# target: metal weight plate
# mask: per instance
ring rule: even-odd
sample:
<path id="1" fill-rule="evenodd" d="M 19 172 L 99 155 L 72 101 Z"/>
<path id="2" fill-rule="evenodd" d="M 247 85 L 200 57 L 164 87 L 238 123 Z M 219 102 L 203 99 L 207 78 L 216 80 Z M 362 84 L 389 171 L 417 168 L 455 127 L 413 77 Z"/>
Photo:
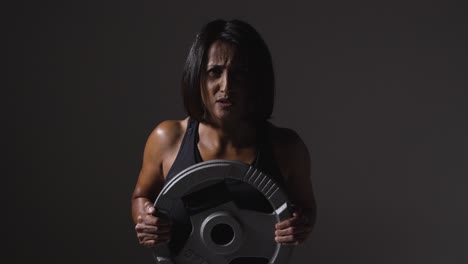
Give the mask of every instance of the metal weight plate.
<path id="1" fill-rule="evenodd" d="M 158 245 L 152 253 L 158 263 L 177 264 L 241 264 L 245 263 L 254 264 L 272 264 L 287 263 L 292 253 L 292 247 L 278 244 L 274 239 L 275 224 L 291 217 L 290 206 L 286 194 L 275 181 L 266 174 L 253 167 L 239 161 L 217 160 L 212 160 L 196 164 L 182 171 L 167 183 L 161 191 L 154 204 L 159 216 L 171 218 L 176 213 L 174 208 L 185 208 L 190 221 L 191 230 L 186 240 L 179 245 L 180 249 L 176 254 L 171 251 L 167 243 Z M 222 188 L 226 182 L 247 184 L 262 196 L 268 203 L 271 210 L 266 211 L 248 207 L 249 202 L 243 204 L 230 199 L 226 194 L 230 192 Z"/>

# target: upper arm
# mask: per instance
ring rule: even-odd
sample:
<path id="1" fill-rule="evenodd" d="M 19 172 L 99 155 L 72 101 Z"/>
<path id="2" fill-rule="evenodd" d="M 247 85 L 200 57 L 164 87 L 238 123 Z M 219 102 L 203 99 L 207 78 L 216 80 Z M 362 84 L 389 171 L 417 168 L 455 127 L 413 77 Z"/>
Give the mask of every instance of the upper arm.
<path id="1" fill-rule="evenodd" d="M 165 182 L 164 177 L 163 164 L 173 152 L 178 143 L 181 132 L 181 126 L 179 121 L 164 121 L 155 128 L 151 133 L 145 145 L 142 165 L 134 191 L 132 197 L 133 199 L 140 198 L 146 198 L 152 201 L 154 201 L 161 190 Z"/>
<path id="2" fill-rule="evenodd" d="M 275 154 L 277 158 L 286 183 L 287 191 L 291 201 L 304 209 L 315 209 L 316 206 L 313 191 L 311 176 L 311 164 L 310 155 L 307 147 L 298 134 L 293 130 L 281 128 L 277 134 L 278 139 Z"/>

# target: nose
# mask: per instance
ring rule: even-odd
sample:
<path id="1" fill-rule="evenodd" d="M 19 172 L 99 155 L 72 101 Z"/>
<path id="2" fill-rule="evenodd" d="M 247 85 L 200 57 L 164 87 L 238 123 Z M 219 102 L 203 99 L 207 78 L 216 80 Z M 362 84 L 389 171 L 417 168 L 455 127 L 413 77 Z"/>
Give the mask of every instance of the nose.
<path id="1" fill-rule="evenodd" d="M 231 86 L 231 82 L 229 74 L 227 70 L 225 70 L 222 75 L 221 79 L 220 88 L 220 92 L 227 94 L 230 92 Z"/>

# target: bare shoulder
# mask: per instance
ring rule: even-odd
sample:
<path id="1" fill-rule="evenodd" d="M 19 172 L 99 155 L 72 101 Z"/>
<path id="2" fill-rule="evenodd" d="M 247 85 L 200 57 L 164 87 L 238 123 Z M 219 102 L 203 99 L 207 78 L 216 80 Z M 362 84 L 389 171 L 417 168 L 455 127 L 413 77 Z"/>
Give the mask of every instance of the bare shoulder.
<path id="1" fill-rule="evenodd" d="M 186 127 L 186 120 L 168 120 L 162 122 L 155 127 L 149 136 L 144 149 L 143 162 L 137 182 L 133 194 L 134 199 L 139 198 L 144 198 L 154 200 L 157 193 L 161 190 L 164 183 L 164 174 L 165 176 L 164 165 L 172 156 L 178 143 L 183 136 L 184 127 Z"/>
<path id="2" fill-rule="evenodd" d="M 309 151 L 303 140 L 295 130 L 288 128 L 271 125 L 270 128 L 270 136 L 276 161 L 277 161 L 282 172 L 286 180 L 291 180 L 291 177 L 297 177 L 297 174 L 309 174 L 310 166 L 310 160 Z"/>
<path id="3" fill-rule="evenodd" d="M 162 158 L 166 155 L 170 155 L 173 150 L 179 145 L 184 135 L 187 124 L 187 119 L 182 120 L 168 120 L 164 121 L 157 125 L 151 133 L 146 144 L 145 151 L 156 152 L 157 155 Z"/>
<path id="4" fill-rule="evenodd" d="M 302 148 L 306 147 L 302 139 L 297 132 L 292 129 L 283 127 L 279 127 L 274 125 L 270 125 L 270 132 L 271 138 L 276 148 L 281 148 L 281 150 L 285 151 L 289 150 L 293 151 L 293 150 L 298 148 Z"/>
<path id="5" fill-rule="evenodd" d="M 169 144 L 173 143 L 184 134 L 187 124 L 187 119 L 183 119 L 185 120 L 166 120 L 157 125 L 151 134 L 151 137 L 153 137 L 161 143 L 165 144 Z"/>

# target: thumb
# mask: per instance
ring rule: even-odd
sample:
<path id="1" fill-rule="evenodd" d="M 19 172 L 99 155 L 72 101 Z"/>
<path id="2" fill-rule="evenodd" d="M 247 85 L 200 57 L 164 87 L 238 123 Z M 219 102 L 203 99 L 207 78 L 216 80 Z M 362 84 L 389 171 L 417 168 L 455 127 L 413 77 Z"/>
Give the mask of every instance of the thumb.
<path id="1" fill-rule="evenodd" d="M 149 214 L 153 214 L 155 211 L 155 209 L 152 203 L 148 201 L 148 203 L 147 201 L 144 205 L 145 212 Z"/>
<path id="2" fill-rule="evenodd" d="M 300 217 L 302 214 L 302 208 L 299 207 L 295 207 L 293 213 L 293 217 Z"/>

